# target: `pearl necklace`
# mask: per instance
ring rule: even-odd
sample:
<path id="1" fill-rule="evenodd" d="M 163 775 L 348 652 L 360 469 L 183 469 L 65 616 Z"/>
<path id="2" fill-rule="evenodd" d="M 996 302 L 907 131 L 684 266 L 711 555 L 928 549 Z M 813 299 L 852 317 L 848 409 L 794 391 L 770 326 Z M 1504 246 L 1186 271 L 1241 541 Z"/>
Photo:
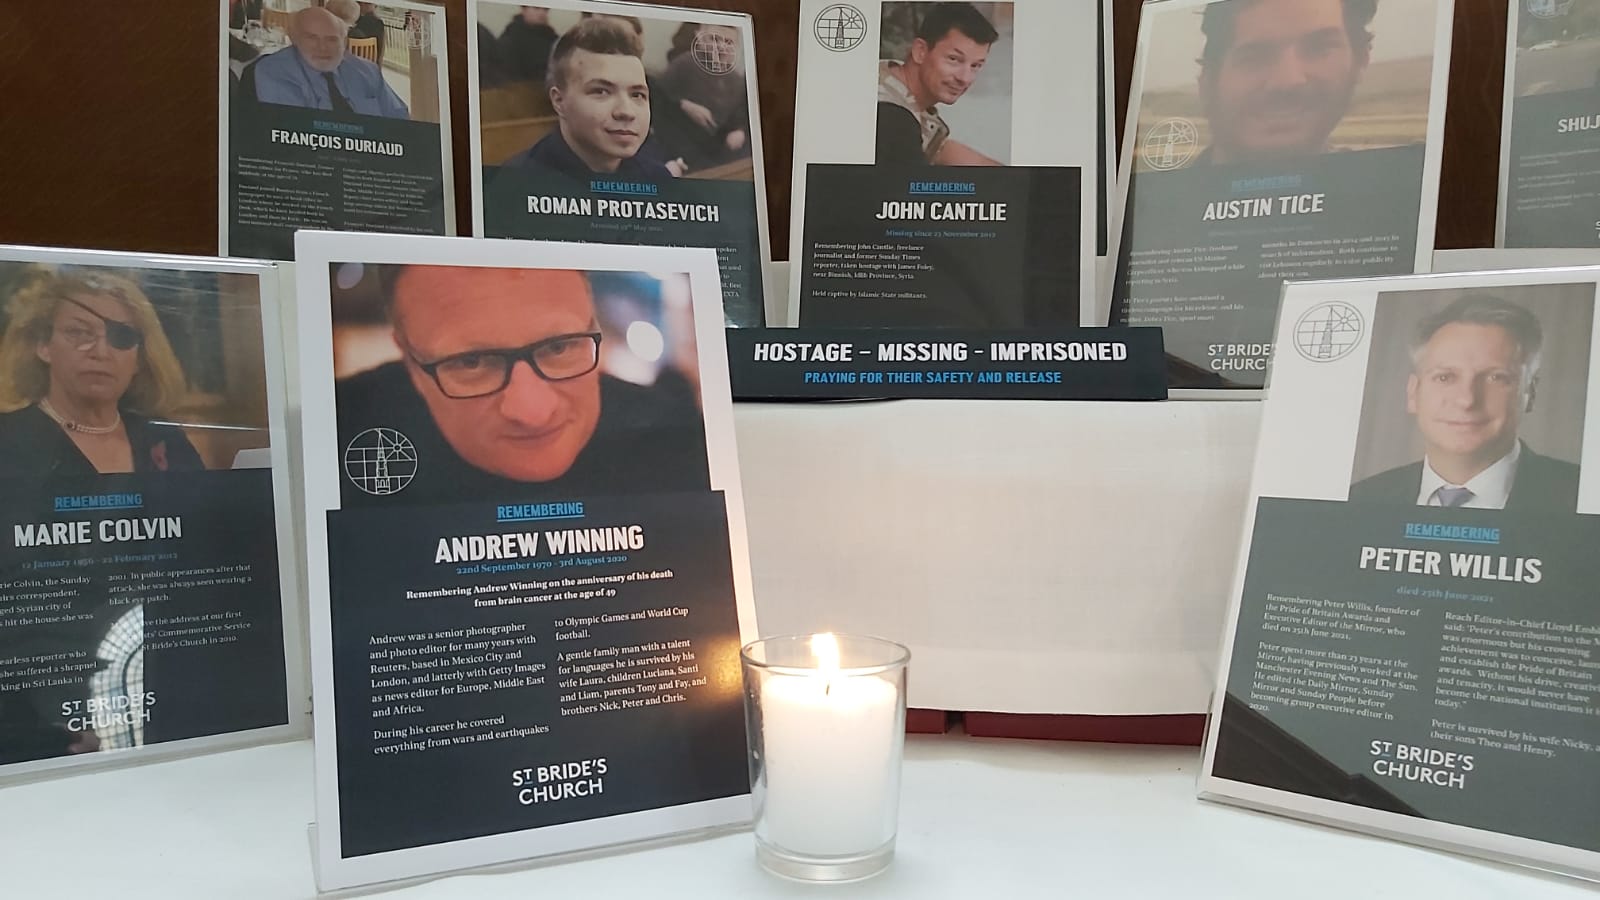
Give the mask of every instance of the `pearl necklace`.
<path id="1" fill-rule="evenodd" d="M 66 430 L 93 435 L 104 435 L 113 433 L 121 427 L 122 422 L 119 411 L 116 420 L 109 426 L 91 426 L 68 420 L 56 411 L 46 398 L 41 398 L 38 404 L 39 408 L 49 417 Z"/>

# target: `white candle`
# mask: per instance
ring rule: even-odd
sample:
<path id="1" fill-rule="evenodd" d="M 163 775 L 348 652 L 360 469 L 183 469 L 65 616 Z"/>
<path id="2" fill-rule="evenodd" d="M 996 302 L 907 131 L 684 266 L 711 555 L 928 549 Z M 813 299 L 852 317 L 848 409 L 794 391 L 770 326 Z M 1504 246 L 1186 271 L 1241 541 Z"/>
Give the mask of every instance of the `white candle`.
<path id="1" fill-rule="evenodd" d="M 796 854 L 821 857 L 866 855 L 895 837 L 904 728 L 898 716 L 898 687 L 878 675 L 851 676 L 838 670 L 838 647 L 832 635 L 820 635 L 811 643 L 821 665 L 815 672 L 791 674 L 769 670 L 761 687 L 761 719 L 766 789 L 756 834 L 765 842 Z"/>

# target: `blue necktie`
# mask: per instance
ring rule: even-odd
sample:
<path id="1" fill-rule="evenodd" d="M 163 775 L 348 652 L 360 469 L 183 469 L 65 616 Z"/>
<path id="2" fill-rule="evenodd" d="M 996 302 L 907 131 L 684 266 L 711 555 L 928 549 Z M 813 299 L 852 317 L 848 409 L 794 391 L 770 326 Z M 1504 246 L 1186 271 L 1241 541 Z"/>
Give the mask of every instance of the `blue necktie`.
<path id="1" fill-rule="evenodd" d="M 1436 493 L 1441 507 L 1452 508 L 1461 507 L 1475 497 L 1474 492 L 1464 487 L 1454 487 L 1446 486 L 1438 489 Z"/>

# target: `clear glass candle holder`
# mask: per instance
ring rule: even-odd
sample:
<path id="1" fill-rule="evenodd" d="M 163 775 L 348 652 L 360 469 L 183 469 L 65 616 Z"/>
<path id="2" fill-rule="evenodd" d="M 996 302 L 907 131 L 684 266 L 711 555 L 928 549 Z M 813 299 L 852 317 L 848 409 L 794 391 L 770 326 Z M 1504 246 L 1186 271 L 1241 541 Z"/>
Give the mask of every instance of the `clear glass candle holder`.
<path id="1" fill-rule="evenodd" d="M 758 860 L 770 872 L 796 880 L 818 882 L 856 881 L 878 874 L 892 862 L 896 837 L 906 712 L 906 676 L 910 653 L 903 645 L 873 638 L 826 634 L 776 637 L 753 642 L 741 650 Z"/>

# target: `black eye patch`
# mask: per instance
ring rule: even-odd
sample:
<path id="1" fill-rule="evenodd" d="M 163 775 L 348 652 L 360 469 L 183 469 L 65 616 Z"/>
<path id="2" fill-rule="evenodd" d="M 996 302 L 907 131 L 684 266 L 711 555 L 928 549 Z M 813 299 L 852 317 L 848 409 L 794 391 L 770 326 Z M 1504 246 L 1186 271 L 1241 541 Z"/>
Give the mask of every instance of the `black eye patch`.
<path id="1" fill-rule="evenodd" d="M 134 327 L 125 323 L 105 317 L 87 305 L 69 297 L 68 300 L 102 321 L 105 327 L 107 344 L 113 349 L 127 351 L 142 345 L 142 334 Z"/>
<path id="2" fill-rule="evenodd" d="M 113 348 L 119 350 L 130 350 L 139 346 L 142 342 L 142 336 L 139 331 L 130 325 L 110 320 L 105 320 L 106 338 L 109 345 Z"/>

